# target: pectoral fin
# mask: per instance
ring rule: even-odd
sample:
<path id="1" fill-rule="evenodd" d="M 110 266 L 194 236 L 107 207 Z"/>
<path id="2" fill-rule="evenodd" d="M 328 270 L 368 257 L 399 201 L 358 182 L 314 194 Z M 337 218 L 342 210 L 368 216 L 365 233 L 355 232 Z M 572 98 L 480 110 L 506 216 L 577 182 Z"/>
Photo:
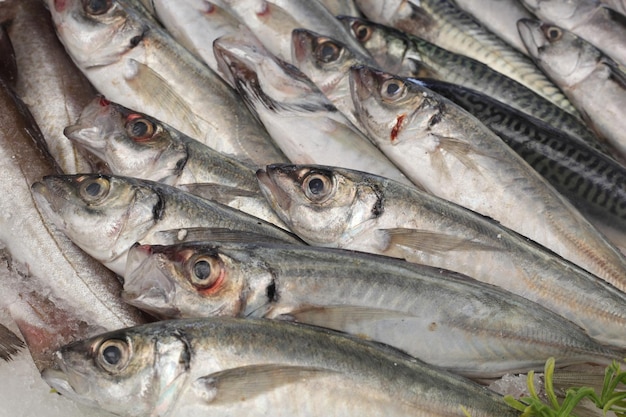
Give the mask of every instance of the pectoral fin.
<path id="1" fill-rule="evenodd" d="M 133 75 L 125 77 L 128 86 L 141 96 L 145 98 L 149 94 L 152 101 L 162 108 L 165 113 L 174 114 L 186 124 L 194 129 L 192 137 L 202 138 L 207 134 L 197 125 L 195 121 L 194 113 L 185 100 L 177 94 L 169 87 L 169 83 L 165 80 L 148 66 L 136 60 L 130 59 L 128 64 L 133 66 Z"/>
<path id="2" fill-rule="evenodd" d="M 277 388 L 309 379 L 333 374 L 335 372 L 325 369 L 271 364 L 253 365 L 230 369 L 202 377 L 193 382 L 192 389 L 198 397 L 211 404 L 225 404 L 250 399 L 269 392 Z"/>
<path id="3" fill-rule="evenodd" d="M 490 251 L 502 249 L 482 242 L 479 242 L 463 237 L 436 232 L 415 229 L 396 228 L 392 229 L 377 229 L 383 235 L 382 237 L 387 243 L 386 251 L 396 246 L 406 247 L 423 252 L 434 254 L 439 254 L 451 251 L 467 251 L 486 250 Z"/>

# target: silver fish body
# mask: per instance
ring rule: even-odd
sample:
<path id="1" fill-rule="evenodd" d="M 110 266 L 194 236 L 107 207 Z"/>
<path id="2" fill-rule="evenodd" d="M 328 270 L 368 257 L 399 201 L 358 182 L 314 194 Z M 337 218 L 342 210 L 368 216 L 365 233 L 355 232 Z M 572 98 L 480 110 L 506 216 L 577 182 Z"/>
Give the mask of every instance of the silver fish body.
<path id="1" fill-rule="evenodd" d="M 488 29 L 500 37 L 519 51 L 526 54 L 527 52 L 517 30 L 516 24 L 519 19 L 526 18 L 532 18 L 532 16 L 518 0 L 511 0 L 453 0 L 457 6 L 471 15 Z"/>
<path id="2" fill-rule="evenodd" d="M 393 346 L 425 362 L 471 377 L 486 378 L 543 368 L 546 357 L 555 357 L 558 365 L 592 362 L 608 364 L 622 354 L 600 345 L 570 321 L 526 299 L 450 271 L 369 254 L 307 246 L 264 243 L 233 243 L 191 242 L 172 246 L 134 246 L 129 255 L 124 285 L 124 299 L 137 307 L 166 318 L 219 316 L 277 318 L 334 329 Z"/>
<path id="3" fill-rule="evenodd" d="M 49 370 L 44 373 L 45 380 L 63 394 L 108 410 L 130 416 L 156 415 L 172 417 L 195 416 L 202 412 L 215 416 L 260 416 L 269 413 L 276 416 L 327 416 L 330 412 L 336 416 L 411 416 L 417 414 L 427 416 L 464 416 L 463 408 L 474 416 L 514 416 L 516 411 L 505 404 L 501 397 L 485 388 L 402 355 L 333 333 L 288 323 L 266 320 L 214 318 L 195 320 L 173 320 L 113 332 L 65 347 L 57 355 L 58 370 Z"/>
<path id="4" fill-rule="evenodd" d="M 523 235 L 549 248 L 561 256 L 597 275 L 618 288 L 626 291 L 626 258 L 562 196 L 495 134 L 471 115 L 450 101 L 434 93 L 415 82 L 378 71 L 362 67 L 353 69 L 351 73 L 354 100 L 363 125 L 367 128 L 371 138 L 388 157 L 399 166 L 407 176 L 433 194 L 488 216 Z"/>
<path id="5" fill-rule="evenodd" d="M 465 208 L 412 188 L 369 174 L 332 167 L 275 165 L 256 172 L 263 190 L 274 208 L 293 232 L 312 245 L 350 249 L 402 258 L 409 261 L 461 272 L 474 278 L 500 287 L 538 303 L 581 326 L 591 336 L 602 343 L 626 346 L 623 331 L 626 319 L 625 294 L 602 280 L 494 221 Z"/>
<path id="6" fill-rule="evenodd" d="M 63 134 L 64 127 L 74 122 L 83 108 L 95 95 L 95 90 L 69 57 L 57 37 L 48 12 L 42 2 L 37 0 L 24 0 L 15 3 L 16 13 L 9 26 L 9 35 L 15 48 L 19 75 L 17 79 L 16 92 L 28 106 L 43 134 L 51 154 L 59 164 L 64 173 L 91 172 L 90 162 L 76 150 Z"/>
<path id="7" fill-rule="evenodd" d="M 80 247 L 119 275 L 123 275 L 128 251 L 135 242 L 150 242 L 150 238 L 158 231 L 186 227 L 221 227 L 264 234 L 294 242 L 299 241 L 285 230 L 235 209 L 193 195 L 167 185 L 133 178 L 93 174 L 70 176 L 48 176 L 33 185 L 34 195 L 44 208 L 45 215 L 53 222 Z"/>

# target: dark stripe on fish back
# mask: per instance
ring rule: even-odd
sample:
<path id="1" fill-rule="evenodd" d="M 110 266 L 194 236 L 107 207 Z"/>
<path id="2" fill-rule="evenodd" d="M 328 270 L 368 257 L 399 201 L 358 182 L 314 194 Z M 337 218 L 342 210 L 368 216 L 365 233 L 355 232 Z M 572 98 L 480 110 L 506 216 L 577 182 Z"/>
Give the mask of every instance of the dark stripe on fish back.
<path id="1" fill-rule="evenodd" d="M 609 157 L 560 131 L 534 118 L 528 116 L 487 96 L 465 88 L 442 82 L 428 80 L 423 83 L 430 89 L 453 101 L 476 117 L 497 134 L 528 163 L 545 178 L 560 192 L 571 200 L 574 204 L 595 215 L 608 216 L 615 222 L 615 226 L 626 231 L 626 169 Z"/>

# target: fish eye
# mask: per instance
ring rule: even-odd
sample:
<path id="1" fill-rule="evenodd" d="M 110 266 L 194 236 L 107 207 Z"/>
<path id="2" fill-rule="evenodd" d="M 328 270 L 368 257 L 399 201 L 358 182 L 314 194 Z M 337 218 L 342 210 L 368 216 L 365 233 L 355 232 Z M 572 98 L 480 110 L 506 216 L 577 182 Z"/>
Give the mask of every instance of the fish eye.
<path id="1" fill-rule="evenodd" d="M 341 49 L 337 44 L 329 40 L 328 40 L 319 44 L 316 50 L 316 55 L 317 59 L 325 63 L 336 61 L 340 55 Z"/>
<path id="2" fill-rule="evenodd" d="M 355 22 L 352 27 L 353 28 L 353 32 L 355 35 L 358 41 L 362 42 L 362 43 L 367 41 L 371 38 L 372 32 L 371 28 L 368 26 L 359 22 Z"/>
<path id="3" fill-rule="evenodd" d="M 553 42 L 560 40 L 563 34 L 561 29 L 557 27 L 553 26 L 549 26 L 545 28 L 544 29 L 544 33 L 548 41 Z"/>
<path id="4" fill-rule="evenodd" d="M 220 259 L 216 257 L 206 256 L 202 256 L 191 261 L 190 275 L 190 283 L 196 288 L 200 290 L 206 290 L 215 288 L 223 281 L 224 275 L 224 270 L 223 265 Z"/>
<path id="5" fill-rule="evenodd" d="M 320 202 L 330 195 L 332 188 L 332 180 L 326 175 L 318 173 L 314 173 L 306 177 L 303 182 L 302 186 L 306 197 L 312 201 Z"/>
<path id="6" fill-rule="evenodd" d="M 89 178 L 85 180 L 81 183 L 79 191 L 82 198 L 89 203 L 96 202 L 107 196 L 110 188 L 110 183 L 107 179 L 100 177 L 95 178 Z"/>
<path id="7" fill-rule="evenodd" d="M 381 96 L 385 99 L 391 100 L 395 100 L 404 96 L 405 90 L 405 84 L 401 80 L 395 79 L 390 79 L 385 81 L 382 85 L 381 92 Z"/>
<path id="8" fill-rule="evenodd" d="M 130 347 L 127 342 L 119 339 L 108 339 L 101 343 L 97 350 L 96 361 L 99 366 L 108 372 L 114 373 L 123 370 L 128 364 L 130 360 Z"/>
<path id="9" fill-rule="evenodd" d="M 149 120 L 138 115 L 131 115 L 126 125 L 126 130 L 128 134 L 131 138 L 137 142 L 142 142 L 146 141 L 151 138 L 154 134 L 155 130 L 155 125 Z"/>
<path id="10" fill-rule="evenodd" d="M 100 15 L 105 13 L 111 8 L 112 4 L 112 0 L 82 0 L 83 10 L 87 13 L 91 15 Z"/>

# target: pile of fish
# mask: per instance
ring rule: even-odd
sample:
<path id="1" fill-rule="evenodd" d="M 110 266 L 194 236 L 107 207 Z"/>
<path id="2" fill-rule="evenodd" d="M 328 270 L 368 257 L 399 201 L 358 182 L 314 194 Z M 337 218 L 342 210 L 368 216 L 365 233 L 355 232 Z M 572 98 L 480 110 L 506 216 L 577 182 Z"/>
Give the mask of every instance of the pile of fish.
<path id="1" fill-rule="evenodd" d="M 487 383 L 508 375 L 540 370 L 551 356 L 559 368 L 588 364 L 603 366 L 626 358 L 626 166 L 626 88 L 626 20 L 617 2 L 546 0 L 499 1 L 423 0 L 45 0 L 0 1 L 0 155 L 4 175 L 0 185 L 0 250 L 2 261 L 0 308 L 11 316 L 24 341 L 0 323 L 0 358 L 8 359 L 26 345 L 44 380 L 57 392 L 80 403 L 120 416 L 326 416 L 519 416 Z"/>

